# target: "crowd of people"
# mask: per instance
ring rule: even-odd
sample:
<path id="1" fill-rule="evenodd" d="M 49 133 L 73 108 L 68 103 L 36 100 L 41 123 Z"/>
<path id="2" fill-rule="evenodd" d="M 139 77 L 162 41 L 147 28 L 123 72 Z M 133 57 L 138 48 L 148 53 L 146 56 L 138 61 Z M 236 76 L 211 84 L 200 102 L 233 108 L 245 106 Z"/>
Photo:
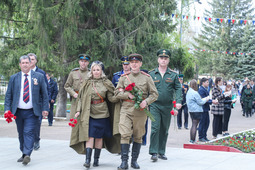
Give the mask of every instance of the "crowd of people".
<path id="1" fill-rule="evenodd" d="M 146 144 L 147 127 L 149 110 L 152 115 L 149 153 L 153 162 L 156 162 L 158 159 L 167 160 L 166 151 L 166 146 L 170 124 L 172 116 L 177 116 L 177 121 L 178 129 L 182 129 L 182 125 L 187 130 L 189 130 L 188 121 L 190 115 L 192 122 L 190 130 L 190 143 L 196 143 L 196 135 L 198 130 L 198 141 L 203 142 L 209 142 L 207 132 L 210 124 L 209 111 L 213 114 L 213 120 L 212 124 L 213 132 L 213 138 L 229 135 L 228 126 L 231 114 L 231 110 L 234 106 L 237 95 L 241 95 L 240 99 L 243 106 L 243 112 L 246 117 L 252 116 L 253 112 L 254 99 L 253 81 L 245 80 L 242 84 L 238 82 L 225 83 L 221 77 L 216 77 L 214 82 L 210 77 L 197 80 L 194 79 L 190 81 L 189 85 L 184 83 L 184 75 L 179 74 L 168 67 L 171 55 L 170 50 L 162 49 L 156 53 L 158 66 L 151 71 L 141 70 L 143 62 L 143 56 L 135 53 L 121 58 L 122 66 L 123 70 L 113 74 L 113 78 L 111 82 L 105 74 L 104 64 L 100 61 L 93 61 L 89 67 L 92 57 L 86 54 L 78 54 L 79 68 L 74 68 L 70 73 L 64 87 L 66 91 L 70 96 L 72 100 L 70 118 L 77 122 L 72 129 L 70 141 L 70 147 L 80 154 L 84 154 L 85 158 L 84 167 L 90 168 L 92 153 L 94 150 L 94 158 L 93 167 L 99 166 L 99 160 L 102 147 L 113 153 L 121 154 L 121 162 L 118 170 L 128 169 L 129 153 L 131 151 L 131 167 L 135 169 L 141 169 L 137 162 L 142 144 Z M 48 116 L 48 122 L 49 126 L 53 126 L 53 110 L 58 91 L 57 84 L 50 75 L 37 67 L 37 55 L 30 53 L 20 58 L 19 64 L 21 71 L 11 76 L 5 98 L 5 112 L 11 111 L 17 117 L 16 122 L 22 156 L 17 160 L 25 165 L 31 161 L 30 157 L 33 150 L 38 150 L 40 147 L 40 129 L 42 118 Z M 184 121 L 182 121 L 182 113 L 184 113 Z M 174 114 L 170 114 L 173 110 Z"/>

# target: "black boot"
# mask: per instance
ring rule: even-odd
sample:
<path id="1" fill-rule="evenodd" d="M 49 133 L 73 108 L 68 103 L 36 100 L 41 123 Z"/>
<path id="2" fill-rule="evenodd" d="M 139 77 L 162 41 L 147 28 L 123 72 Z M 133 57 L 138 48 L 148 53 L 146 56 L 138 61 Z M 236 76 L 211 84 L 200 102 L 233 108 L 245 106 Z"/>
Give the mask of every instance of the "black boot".
<path id="1" fill-rule="evenodd" d="M 101 149 L 99 149 L 95 148 L 94 153 L 94 161 L 93 166 L 95 167 L 99 166 L 99 159 L 101 151 Z"/>
<path id="2" fill-rule="evenodd" d="M 130 145 L 128 144 L 121 144 L 121 158 L 122 162 L 120 166 L 119 165 L 118 170 L 123 170 L 128 169 L 128 160 L 129 156 L 128 158 L 129 149 Z"/>
<path id="3" fill-rule="evenodd" d="M 85 168 L 90 168 L 91 156 L 92 152 L 92 148 L 86 148 L 86 158 L 85 162 L 83 166 L 87 167 Z"/>
<path id="4" fill-rule="evenodd" d="M 140 167 L 137 162 L 138 157 L 140 152 L 141 144 L 139 143 L 133 142 L 132 153 L 131 167 L 133 167 L 135 169 L 140 169 Z"/>

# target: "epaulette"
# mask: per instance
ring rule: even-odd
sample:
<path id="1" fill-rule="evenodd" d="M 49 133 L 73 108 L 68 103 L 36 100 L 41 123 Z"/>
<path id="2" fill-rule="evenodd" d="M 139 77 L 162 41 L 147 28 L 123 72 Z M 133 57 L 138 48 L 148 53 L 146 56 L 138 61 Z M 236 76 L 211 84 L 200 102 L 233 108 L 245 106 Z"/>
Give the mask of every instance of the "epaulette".
<path id="1" fill-rule="evenodd" d="M 155 69 L 155 68 L 151 70 L 150 69 L 149 73 L 156 70 Z"/>
<path id="2" fill-rule="evenodd" d="M 113 74 L 114 75 L 118 75 L 122 73 L 120 71 Z"/>
<path id="3" fill-rule="evenodd" d="M 131 72 L 130 71 L 126 73 L 121 75 L 121 77 L 125 76 L 130 74 Z"/>
<path id="4" fill-rule="evenodd" d="M 73 71 L 77 71 L 81 68 L 75 68 L 73 69 L 71 70 Z"/>
<path id="5" fill-rule="evenodd" d="M 178 74 L 177 72 L 169 68 L 170 71 L 175 73 Z"/>
<path id="6" fill-rule="evenodd" d="M 143 71 L 141 71 L 142 74 L 147 76 L 149 77 L 151 76 Z"/>

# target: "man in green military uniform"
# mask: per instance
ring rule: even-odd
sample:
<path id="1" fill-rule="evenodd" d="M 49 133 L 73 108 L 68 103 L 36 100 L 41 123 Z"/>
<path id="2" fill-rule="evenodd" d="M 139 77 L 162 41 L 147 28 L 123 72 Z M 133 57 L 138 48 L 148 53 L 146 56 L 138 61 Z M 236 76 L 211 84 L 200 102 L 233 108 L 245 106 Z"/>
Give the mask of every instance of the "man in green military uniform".
<path id="1" fill-rule="evenodd" d="M 147 116 L 144 110 L 135 109 L 134 105 L 135 105 L 134 101 L 132 100 L 134 97 L 129 91 L 125 91 L 125 89 L 129 84 L 134 83 L 136 88 L 140 89 L 143 93 L 142 97 L 144 100 L 140 104 L 140 108 L 145 108 L 156 100 L 158 96 L 157 90 L 150 76 L 145 73 L 140 71 L 140 67 L 142 66 L 142 61 L 143 57 L 139 54 L 130 54 L 129 57 L 131 72 L 128 74 L 123 74 L 119 80 L 119 82 L 116 88 L 115 93 L 116 97 L 123 100 L 120 113 L 119 131 L 121 135 L 121 155 L 122 163 L 118 168 L 119 170 L 128 169 L 128 158 L 130 138 L 133 136 L 132 156 L 131 165 L 134 169 L 138 169 L 141 167 L 137 163 L 137 161 L 140 151 L 142 140 L 142 138 L 145 133 L 145 125 L 147 118 Z"/>
<path id="2" fill-rule="evenodd" d="M 181 108 L 182 98 L 182 90 L 181 85 L 178 79 L 178 74 L 172 70 L 168 68 L 169 58 L 171 55 L 170 51 L 163 49 L 157 52 L 159 66 L 151 71 L 150 70 L 150 74 L 153 80 L 158 91 L 159 97 L 155 102 L 150 105 L 150 110 L 156 121 L 151 123 L 151 130 L 150 145 L 149 152 L 152 156 L 151 159 L 156 162 L 158 158 L 165 160 L 167 160 L 167 157 L 165 155 L 166 142 L 167 142 L 169 126 L 170 126 L 171 116 L 170 111 L 173 109 L 174 93 L 176 98 L 176 108 L 179 109 Z M 175 112 L 175 116 L 179 113 Z"/>
<path id="3" fill-rule="evenodd" d="M 80 54 L 79 56 L 78 54 L 80 68 L 74 68 L 70 73 L 64 87 L 65 89 L 69 94 L 72 99 L 71 109 L 70 114 L 70 118 L 73 118 L 76 112 L 75 108 L 76 109 L 78 93 L 81 86 L 84 81 L 88 76 L 88 68 L 89 62 L 91 57 L 89 55 L 85 54 Z"/>

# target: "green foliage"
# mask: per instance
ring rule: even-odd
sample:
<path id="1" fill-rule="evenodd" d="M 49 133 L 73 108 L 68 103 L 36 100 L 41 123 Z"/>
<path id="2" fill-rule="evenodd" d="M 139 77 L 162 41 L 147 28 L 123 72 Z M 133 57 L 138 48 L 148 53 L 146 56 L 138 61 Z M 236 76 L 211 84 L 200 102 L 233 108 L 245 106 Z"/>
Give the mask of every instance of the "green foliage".
<path id="1" fill-rule="evenodd" d="M 226 22 L 220 23 L 214 22 L 209 22 L 203 23 L 203 27 L 201 35 L 196 40 L 197 45 L 194 45 L 196 48 L 208 50 L 221 51 L 226 51 L 235 52 L 245 50 L 241 47 L 248 41 L 243 39 L 244 37 L 249 36 L 252 42 L 255 38 L 243 30 L 247 29 L 251 31 L 251 27 L 247 25 L 242 25 L 239 23 L 234 23 L 236 24 Z M 228 78 L 236 78 L 239 73 L 238 65 L 239 61 L 243 57 L 239 56 L 222 54 L 223 53 L 210 53 L 196 52 L 195 54 L 198 60 L 200 69 L 200 73 L 210 73 L 214 75 L 221 74 Z M 254 10 L 251 4 L 253 2 L 250 0 L 239 0 L 229 1 L 225 0 L 223 1 L 217 0 L 213 0 L 210 4 L 212 10 L 210 11 L 206 10 L 205 16 L 209 16 L 213 18 L 224 18 L 229 19 L 233 18 L 240 19 L 245 19 L 250 18 Z M 250 48 L 252 44 L 247 44 Z"/>

